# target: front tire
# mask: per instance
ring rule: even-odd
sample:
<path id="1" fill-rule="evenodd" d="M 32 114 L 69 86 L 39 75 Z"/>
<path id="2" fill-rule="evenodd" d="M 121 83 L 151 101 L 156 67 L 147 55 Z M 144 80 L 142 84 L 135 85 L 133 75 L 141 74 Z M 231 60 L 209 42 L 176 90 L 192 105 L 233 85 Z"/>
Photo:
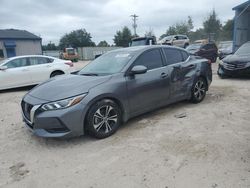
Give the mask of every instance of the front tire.
<path id="1" fill-rule="evenodd" d="M 102 139 L 110 136 L 116 132 L 119 127 L 121 123 L 122 116 L 121 111 L 119 107 L 114 101 L 108 99 L 104 99 L 102 100 L 97 102 L 92 106 L 91 107 L 87 116 L 87 130 L 89 131 L 90 135 L 94 136 L 95 138 Z"/>
<path id="2" fill-rule="evenodd" d="M 198 103 L 200 102 L 205 98 L 207 89 L 207 84 L 204 78 L 200 77 L 194 82 L 191 92 L 191 101 L 194 103 Z"/>

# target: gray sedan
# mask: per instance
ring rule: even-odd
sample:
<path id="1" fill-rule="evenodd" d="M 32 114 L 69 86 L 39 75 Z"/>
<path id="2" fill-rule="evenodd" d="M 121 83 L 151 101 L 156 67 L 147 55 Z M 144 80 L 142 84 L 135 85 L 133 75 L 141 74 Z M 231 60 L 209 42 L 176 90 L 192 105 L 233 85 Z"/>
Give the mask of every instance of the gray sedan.
<path id="1" fill-rule="evenodd" d="M 208 60 L 202 58 L 191 56 L 183 49 L 169 46 L 140 46 L 120 49 L 109 52 L 99 57 L 75 74 L 52 78 L 34 88 L 24 96 L 21 104 L 23 115 L 23 119 L 27 126 L 34 134 L 44 137 L 71 137 L 78 136 L 88 133 L 97 138 L 104 138 L 113 134 L 119 127 L 123 123 L 131 118 L 166 105 L 183 100 L 189 100 L 195 103 L 201 102 L 204 98 L 212 80 L 212 76 L 211 65 Z"/>

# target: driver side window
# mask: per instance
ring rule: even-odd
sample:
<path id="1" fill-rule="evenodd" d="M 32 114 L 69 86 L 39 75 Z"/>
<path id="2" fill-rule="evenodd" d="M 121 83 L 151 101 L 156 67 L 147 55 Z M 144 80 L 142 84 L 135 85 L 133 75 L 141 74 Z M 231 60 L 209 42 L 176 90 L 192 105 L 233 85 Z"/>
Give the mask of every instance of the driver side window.
<path id="1" fill-rule="evenodd" d="M 17 58 L 19 59 L 15 59 L 7 63 L 6 66 L 9 68 L 15 68 L 27 66 L 29 65 L 27 59 L 28 58 Z"/>
<path id="2" fill-rule="evenodd" d="M 147 51 L 140 55 L 134 63 L 134 67 L 136 65 L 142 65 L 146 67 L 147 67 L 148 70 L 151 70 L 157 68 L 164 66 L 163 65 L 161 54 L 159 50 L 160 49 L 152 49 L 154 50 Z"/>

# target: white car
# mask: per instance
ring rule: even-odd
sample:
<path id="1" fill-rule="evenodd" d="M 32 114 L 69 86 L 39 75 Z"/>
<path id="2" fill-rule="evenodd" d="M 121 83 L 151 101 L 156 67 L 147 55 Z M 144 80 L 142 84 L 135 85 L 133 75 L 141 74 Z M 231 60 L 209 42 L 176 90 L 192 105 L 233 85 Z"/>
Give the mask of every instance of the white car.
<path id="1" fill-rule="evenodd" d="M 13 88 L 34 85 L 41 83 L 52 77 L 63 74 L 70 74 L 73 70 L 73 63 L 68 60 L 63 60 L 56 58 L 48 56 L 38 55 L 28 55 L 26 56 L 20 56 L 14 57 L 1 61 L 0 62 L 0 90 Z"/>
<path id="2" fill-rule="evenodd" d="M 167 36 L 162 39 L 159 42 L 158 40 L 158 44 L 163 45 L 171 45 L 180 47 L 185 48 L 189 45 L 190 41 L 188 37 L 185 35 L 169 35 L 171 36 Z"/>

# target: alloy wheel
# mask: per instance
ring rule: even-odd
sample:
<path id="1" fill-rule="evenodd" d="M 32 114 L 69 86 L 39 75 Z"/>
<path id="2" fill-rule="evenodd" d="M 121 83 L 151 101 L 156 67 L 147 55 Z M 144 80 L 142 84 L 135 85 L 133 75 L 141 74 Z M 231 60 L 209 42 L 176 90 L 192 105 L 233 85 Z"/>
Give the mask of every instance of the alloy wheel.
<path id="1" fill-rule="evenodd" d="M 109 133 L 113 128 L 116 124 L 118 120 L 118 113 L 115 108 L 114 108 L 110 105 L 106 105 L 99 108 L 98 108 L 94 114 L 93 119 L 93 125 L 94 129 L 98 132 L 105 133 Z"/>
<path id="2" fill-rule="evenodd" d="M 204 97 L 206 92 L 206 88 L 205 84 L 203 80 L 198 80 L 195 85 L 194 90 L 194 96 L 196 99 L 200 101 Z"/>

